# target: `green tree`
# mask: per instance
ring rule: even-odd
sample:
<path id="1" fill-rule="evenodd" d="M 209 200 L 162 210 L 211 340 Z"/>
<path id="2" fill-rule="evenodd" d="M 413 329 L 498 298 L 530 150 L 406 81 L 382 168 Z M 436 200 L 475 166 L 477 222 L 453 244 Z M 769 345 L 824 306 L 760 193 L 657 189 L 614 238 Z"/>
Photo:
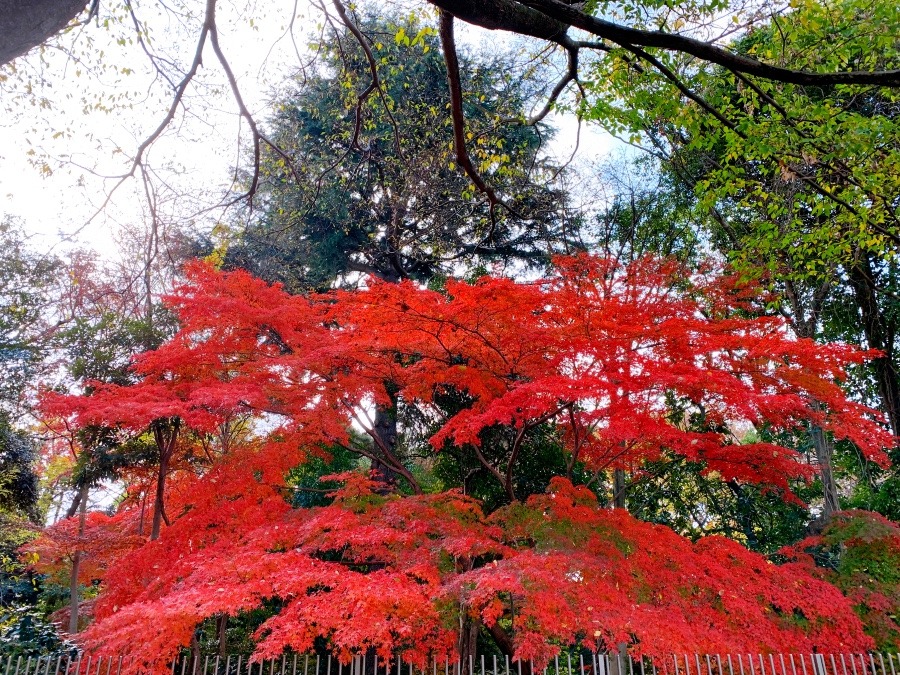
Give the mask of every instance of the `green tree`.
<path id="1" fill-rule="evenodd" d="M 62 264 L 56 257 L 39 255 L 31 246 L 19 223 L 7 217 L 0 224 L 0 653 L 7 651 L 12 641 L 27 640 L 37 628 L 28 606 L 36 601 L 41 582 L 18 561 L 17 549 L 37 534 L 45 516 L 39 499 L 38 440 L 28 426 L 27 416 L 30 406 L 29 387 L 33 386 L 50 351 L 49 343 L 57 327 L 58 313 L 54 310 L 53 301 L 57 296 L 56 279 Z"/>
<path id="2" fill-rule="evenodd" d="M 52 310 L 56 280 L 61 268 L 61 261 L 54 257 L 38 254 L 30 246 L 21 224 L 7 217 L 0 224 L 0 407 L 8 413 L 15 425 L 25 408 L 23 398 L 27 386 L 46 352 L 54 326 Z"/>
<path id="3" fill-rule="evenodd" d="M 467 265 L 514 261 L 541 265 L 551 253 L 572 245 L 577 223 L 567 213 L 566 198 L 556 180 L 562 170 L 542 157 L 542 148 L 552 134 L 548 127 L 522 125 L 529 85 L 510 73 L 511 64 L 501 56 L 462 58 L 468 95 L 465 103 L 472 160 L 497 197 L 488 200 L 456 167 L 445 65 L 434 29 L 409 19 L 396 21 L 368 18 L 359 22 L 372 62 L 347 28 L 317 46 L 320 55 L 317 71 L 301 75 L 276 99 L 269 137 L 280 150 L 264 153 L 255 199 L 258 208 L 245 230 L 226 250 L 226 265 L 243 267 L 266 279 L 283 281 L 291 291 L 326 286 L 354 271 L 392 280 L 411 278 L 425 280 Z"/>

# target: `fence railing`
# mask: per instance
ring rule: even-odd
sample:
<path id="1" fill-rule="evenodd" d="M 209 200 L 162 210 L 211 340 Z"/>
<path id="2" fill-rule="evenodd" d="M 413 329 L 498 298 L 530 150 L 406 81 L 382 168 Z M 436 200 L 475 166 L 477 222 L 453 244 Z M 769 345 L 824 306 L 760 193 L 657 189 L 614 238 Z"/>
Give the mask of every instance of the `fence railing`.
<path id="1" fill-rule="evenodd" d="M 900 675 L 900 655 L 888 653 L 802 654 L 674 654 L 662 659 L 635 659 L 621 654 L 566 652 L 554 658 L 545 667 L 536 669 L 533 663 L 495 655 L 472 657 L 466 662 L 439 659 L 423 669 L 397 660 L 387 662 L 376 657 L 359 656 L 344 664 L 331 656 L 315 655 L 294 655 L 260 661 L 243 656 L 199 656 L 183 655 L 171 661 L 170 675 Z M 14 656 L 0 657 L 0 675 L 119 675 L 123 671 L 141 670 L 141 657 L 107 657 L 82 654 L 64 654 L 38 657 Z"/>

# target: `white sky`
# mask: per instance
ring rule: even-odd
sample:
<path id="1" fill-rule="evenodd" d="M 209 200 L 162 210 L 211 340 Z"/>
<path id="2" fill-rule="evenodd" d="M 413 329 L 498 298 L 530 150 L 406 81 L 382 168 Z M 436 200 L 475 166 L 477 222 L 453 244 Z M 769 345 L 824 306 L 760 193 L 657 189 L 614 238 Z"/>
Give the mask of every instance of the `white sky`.
<path id="1" fill-rule="evenodd" d="M 154 82 L 147 60 L 137 44 L 118 45 L 117 40 L 134 36 L 130 24 L 122 23 L 107 29 L 93 24 L 59 39 L 68 53 L 54 49 L 32 54 L 16 63 L 17 68 L 0 90 L 0 213 L 21 217 L 40 249 L 65 248 L 74 240 L 107 255 L 114 256 L 116 235 L 123 224 L 139 222 L 145 217 L 139 182 L 133 179 L 123 185 L 104 209 L 100 208 L 115 180 L 102 177 L 123 174 L 136 147 L 164 117 L 171 91 Z M 185 219 L 213 204 L 229 183 L 238 155 L 238 112 L 211 49 L 207 46 L 202 70 L 186 98 L 186 112 L 180 111 L 171 127 L 150 151 L 150 158 L 167 187 L 160 197 L 164 219 Z M 222 47 L 238 78 L 243 96 L 259 121 L 266 118 L 268 93 L 296 69 L 297 57 L 290 39 L 283 37 L 291 15 L 290 3 L 219 2 L 218 22 Z M 161 14 L 157 3 L 137 7 L 142 20 L 155 29 L 154 45 L 181 64 L 189 63 L 196 38 L 196 17 L 186 18 L 187 28 Z M 582 129 L 579 158 L 597 158 L 607 153 L 615 141 L 595 130 Z M 572 118 L 553 120 L 560 129 L 552 153 L 567 159 L 574 146 L 576 125 Z M 310 11 L 301 5 L 294 32 L 301 48 L 321 17 L 317 10 Z M 461 31 L 461 41 L 471 45 L 509 43 L 505 35 L 472 29 Z M 118 101 L 111 112 L 82 110 L 87 103 Z M 36 105 L 36 97 L 22 94 L 30 79 L 35 96 L 49 99 L 49 110 Z M 46 176 L 32 163 L 45 158 L 53 174 Z M 211 211 L 198 217 L 211 225 L 222 211 Z M 203 4 L 194 0 L 183 0 L 187 7 L 199 12 Z M 125 76 L 115 69 L 129 66 L 135 72 Z"/>

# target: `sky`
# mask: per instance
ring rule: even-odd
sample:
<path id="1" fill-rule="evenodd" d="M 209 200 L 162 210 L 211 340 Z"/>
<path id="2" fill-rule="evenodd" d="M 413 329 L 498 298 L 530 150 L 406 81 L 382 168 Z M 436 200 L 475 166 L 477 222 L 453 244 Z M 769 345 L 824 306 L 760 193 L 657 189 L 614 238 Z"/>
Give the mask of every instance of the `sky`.
<path id="1" fill-rule="evenodd" d="M 151 68 L 127 15 L 104 25 L 92 23 L 58 38 L 51 49 L 37 50 L 1 72 L 8 77 L 0 85 L 0 213 L 20 218 L 38 250 L 60 251 L 83 245 L 114 258 L 121 231 L 149 219 L 140 181 L 128 179 L 109 196 L 120 175 L 126 173 L 136 148 L 164 118 L 172 90 Z M 203 67 L 171 126 L 151 148 L 148 156 L 156 170 L 158 211 L 163 219 L 209 228 L 224 215 L 221 209 L 208 210 L 226 190 L 240 157 L 241 126 L 234 101 L 210 47 L 206 48 Z M 220 0 L 218 14 L 221 44 L 237 78 L 241 93 L 257 120 L 265 120 L 269 96 L 296 70 L 307 36 L 320 29 L 321 13 L 299 1 L 293 24 L 297 47 L 290 38 L 291 7 L 284 3 Z M 203 6 L 195 0 L 182 0 L 187 11 L 178 17 L 164 12 L 157 3 L 136 4 L 140 19 L 151 27 L 150 42 L 162 57 L 184 64 L 189 62 L 194 50 L 198 17 L 188 13 Z M 462 27 L 458 41 L 471 48 L 516 48 L 509 35 Z M 597 129 L 582 128 L 578 156 L 581 162 L 604 156 L 616 143 Z M 557 116 L 551 121 L 560 129 L 550 151 L 556 156 L 568 158 L 575 146 L 577 127 L 574 118 Z"/>

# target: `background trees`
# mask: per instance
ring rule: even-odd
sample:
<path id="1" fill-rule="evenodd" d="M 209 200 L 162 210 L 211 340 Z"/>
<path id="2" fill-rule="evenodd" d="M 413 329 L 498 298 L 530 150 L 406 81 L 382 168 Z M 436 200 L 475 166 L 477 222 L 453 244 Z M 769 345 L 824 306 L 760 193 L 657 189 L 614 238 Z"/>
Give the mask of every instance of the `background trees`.
<path id="1" fill-rule="evenodd" d="M 38 440 L 23 424 L 29 407 L 25 391 L 33 378 L 44 370 L 42 360 L 48 353 L 48 339 L 53 335 L 54 319 L 49 309 L 56 290 L 55 276 L 61 267 L 60 260 L 39 255 L 29 247 L 26 236 L 15 221 L 7 218 L 0 226 L 0 611 L 4 615 L 18 604 L 35 601 L 35 591 L 31 578 L 17 560 L 16 549 L 36 534 L 42 520 L 37 470 Z"/>
<path id="2" fill-rule="evenodd" d="M 895 60 L 888 52 L 882 62 L 836 60 L 815 65 L 735 49 L 727 42 L 735 30 L 748 32 L 765 22 L 764 16 L 786 12 L 787 7 L 770 3 L 758 12 L 738 3 L 680 3 L 664 9 L 630 2 L 615 3 L 605 15 L 596 7 L 546 0 L 524 3 L 513 0 L 492 0 L 477 7 L 453 0 L 414 4 L 413 8 L 421 14 L 434 18 L 435 9 L 442 18 L 442 50 L 447 64 L 449 107 L 443 114 L 452 122 L 457 171 L 466 175 L 481 198 L 498 207 L 493 181 L 485 180 L 476 161 L 469 161 L 477 148 L 467 136 L 472 95 L 461 81 L 453 22 L 466 22 L 490 31 L 507 31 L 533 41 L 537 61 L 522 60 L 513 79 L 529 79 L 533 63 L 555 66 L 542 71 L 545 97 L 532 102 L 534 113 L 525 121 L 535 124 L 561 103 L 569 104 L 600 80 L 590 65 L 612 53 L 631 61 L 633 66 L 672 81 L 695 98 L 702 98 L 702 88 L 685 73 L 666 65 L 670 56 L 677 61 L 679 54 L 735 72 L 748 79 L 804 86 L 894 87 L 898 84 Z M 226 39 L 220 40 L 219 19 L 226 25 L 235 17 L 253 22 L 243 7 L 209 1 L 202 6 L 160 4 L 95 6 L 98 23 L 117 31 L 112 42 L 135 47 L 135 56 L 148 71 L 154 102 L 159 104 L 158 124 L 150 124 L 139 134 L 144 140 L 132 144 L 122 165 L 99 174 L 118 177 L 104 187 L 114 191 L 135 177 L 149 212 L 157 196 L 172 187 L 147 160 L 173 123 L 204 115 L 198 112 L 195 92 L 225 89 L 232 95 L 228 105 L 241 122 L 254 167 L 241 195 L 219 196 L 218 205 L 255 197 L 263 153 L 282 149 L 258 118 L 258 109 L 240 77 L 240 61 Z M 354 9 L 340 2 L 315 5 L 315 21 L 300 22 L 296 9 L 283 20 L 286 37 L 304 40 L 293 32 L 302 24 L 323 26 L 316 40 L 320 45 L 333 34 L 348 30 L 363 53 L 377 42 L 374 36 L 367 36 Z M 182 50 L 163 40 L 156 41 L 155 27 L 167 25 L 169 19 L 178 23 L 179 36 L 188 43 Z M 379 64 L 374 58 L 370 62 L 374 85 L 357 89 L 357 100 L 364 104 L 372 93 L 379 97 L 386 93 L 380 83 Z M 828 9 L 818 22 L 809 22 L 813 33 L 827 39 Z M 136 60 L 110 68 L 117 75 L 135 70 Z M 724 13 L 735 17 L 734 26 L 724 27 L 719 20 Z M 305 68 L 308 56 L 292 49 L 298 65 Z M 106 110 L 112 101 L 103 99 L 95 107 Z M 888 35 L 878 21 L 868 24 Z M 23 86 L 23 97 L 29 98 L 28 86 Z M 219 79 L 212 86 L 208 74 Z M 218 101 L 204 111 L 212 113 Z M 775 100 L 783 95 L 775 88 Z"/>
<path id="3" fill-rule="evenodd" d="M 841 86 L 817 87 L 759 82 L 727 68 L 693 68 L 679 58 L 662 57 L 670 74 L 635 69 L 628 54 L 598 62 L 600 91 L 591 115 L 615 131 L 629 135 L 656 157 L 672 180 L 695 195 L 697 217 L 715 247 L 749 275 L 764 274 L 781 299 L 778 306 L 799 335 L 861 341 L 885 354 L 871 363 L 860 386 L 861 396 L 876 397 L 890 420 L 893 416 L 896 381 L 893 347 L 892 253 L 896 235 L 896 96 L 888 89 L 873 88 L 862 93 Z M 806 3 L 788 15 L 760 25 L 734 43 L 735 50 L 809 68 L 825 68 L 834 63 L 887 63 L 896 57 L 893 41 L 878 42 L 881 28 L 894 20 L 877 8 L 848 3 Z M 838 508 L 838 492 L 832 443 L 814 427 L 809 431 L 821 471 L 826 514 Z M 821 43 L 815 31 L 827 21 L 834 37 Z M 622 102 L 610 105 L 610 92 Z"/>
<path id="4" fill-rule="evenodd" d="M 473 145 L 472 158 L 508 209 L 483 201 L 467 178 L 456 170 L 445 68 L 434 29 L 421 22 L 370 17 L 357 26 L 372 42 L 366 46 L 378 68 L 377 85 L 372 83 L 371 63 L 348 27 L 320 46 L 315 72 L 302 71 L 275 102 L 267 136 L 279 147 L 265 153 L 249 225 L 228 245 L 224 264 L 246 268 L 265 279 L 283 281 L 291 291 L 327 286 L 351 273 L 365 273 L 389 280 L 412 278 L 425 281 L 459 267 L 510 261 L 545 265 L 551 254 L 577 242 L 577 219 L 569 213 L 559 177 L 562 169 L 549 162 L 545 154 L 553 130 L 516 123 L 524 118 L 529 82 L 512 76 L 510 57 L 480 55 L 464 58 L 463 69 L 469 92 L 467 136 Z"/>

